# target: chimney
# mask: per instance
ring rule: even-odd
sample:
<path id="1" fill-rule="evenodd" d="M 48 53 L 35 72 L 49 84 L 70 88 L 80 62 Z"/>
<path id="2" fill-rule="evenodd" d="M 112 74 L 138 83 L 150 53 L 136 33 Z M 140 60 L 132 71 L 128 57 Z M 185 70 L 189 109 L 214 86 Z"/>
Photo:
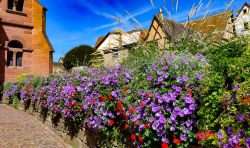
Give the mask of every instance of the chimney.
<path id="1" fill-rule="evenodd" d="M 164 19 L 164 15 L 162 9 L 160 7 L 159 17 L 163 22 Z"/>

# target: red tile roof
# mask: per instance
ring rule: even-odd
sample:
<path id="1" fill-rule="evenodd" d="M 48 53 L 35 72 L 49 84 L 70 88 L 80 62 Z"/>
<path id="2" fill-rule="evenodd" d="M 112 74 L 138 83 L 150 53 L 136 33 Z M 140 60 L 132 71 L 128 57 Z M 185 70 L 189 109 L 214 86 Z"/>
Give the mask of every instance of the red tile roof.
<path id="1" fill-rule="evenodd" d="M 100 38 L 99 36 L 95 45 L 95 49 L 98 45 L 99 47 L 99 45 L 103 40 L 105 37 L 104 36 L 100 36 Z"/>

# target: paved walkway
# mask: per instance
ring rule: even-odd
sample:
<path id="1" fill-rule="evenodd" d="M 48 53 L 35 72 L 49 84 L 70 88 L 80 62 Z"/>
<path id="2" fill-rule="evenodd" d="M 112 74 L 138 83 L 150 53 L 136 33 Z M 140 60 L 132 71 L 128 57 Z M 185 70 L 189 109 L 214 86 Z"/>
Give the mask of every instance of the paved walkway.
<path id="1" fill-rule="evenodd" d="M 0 104 L 0 148 L 71 148 L 71 146 L 66 143 L 54 133 L 54 132 L 44 125 L 39 120 L 32 116 L 24 112 L 18 111 L 6 105 Z"/>

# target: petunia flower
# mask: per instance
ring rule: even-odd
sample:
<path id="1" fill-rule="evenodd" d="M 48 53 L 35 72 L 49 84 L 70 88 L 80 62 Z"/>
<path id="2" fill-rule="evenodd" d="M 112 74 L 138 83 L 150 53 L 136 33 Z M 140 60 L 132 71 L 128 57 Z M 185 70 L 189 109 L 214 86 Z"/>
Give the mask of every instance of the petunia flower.
<path id="1" fill-rule="evenodd" d="M 217 134 L 218 138 L 221 139 L 223 138 L 223 135 L 220 129 Z"/>
<path id="2" fill-rule="evenodd" d="M 237 121 L 241 122 L 244 121 L 244 115 L 240 114 L 236 116 Z"/>

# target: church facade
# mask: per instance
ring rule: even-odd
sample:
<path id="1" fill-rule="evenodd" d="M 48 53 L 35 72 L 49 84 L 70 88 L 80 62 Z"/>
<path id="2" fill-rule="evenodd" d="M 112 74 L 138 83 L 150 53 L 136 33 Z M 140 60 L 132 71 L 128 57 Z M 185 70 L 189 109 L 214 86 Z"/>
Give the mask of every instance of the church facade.
<path id="1" fill-rule="evenodd" d="M 17 76 L 23 73 L 32 73 L 45 76 L 49 74 L 53 71 L 53 48 L 46 34 L 46 13 L 47 9 L 40 4 L 38 0 L 0 0 L 0 83 L 7 82 L 11 82 L 16 80 Z"/>

